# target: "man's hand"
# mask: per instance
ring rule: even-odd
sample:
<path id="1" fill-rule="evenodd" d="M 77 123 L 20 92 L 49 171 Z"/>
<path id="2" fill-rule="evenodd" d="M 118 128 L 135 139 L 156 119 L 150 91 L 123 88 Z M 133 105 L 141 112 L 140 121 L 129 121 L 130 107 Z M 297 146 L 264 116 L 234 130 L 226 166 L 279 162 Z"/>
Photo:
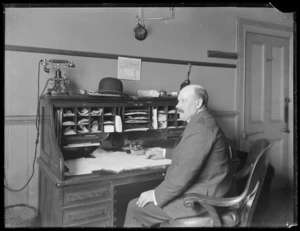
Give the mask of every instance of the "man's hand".
<path id="1" fill-rule="evenodd" d="M 160 159 L 164 159 L 164 154 L 163 156 L 164 150 L 164 149 L 159 147 L 155 147 L 153 148 L 149 148 L 145 150 L 145 158 L 147 159 L 151 159 L 155 160 Z"/>
<path id="2" fill-rule="evenodd" d="M 139 206 L 137 207 L 143 207 L 150 202 L 154 202 L 154 200 L 153 196 L 154 192 L 153 191 L 155 190 L 148 190 L 150 191 L 146 191 L 142 193 L 141 194 L 136 204 Z"/>

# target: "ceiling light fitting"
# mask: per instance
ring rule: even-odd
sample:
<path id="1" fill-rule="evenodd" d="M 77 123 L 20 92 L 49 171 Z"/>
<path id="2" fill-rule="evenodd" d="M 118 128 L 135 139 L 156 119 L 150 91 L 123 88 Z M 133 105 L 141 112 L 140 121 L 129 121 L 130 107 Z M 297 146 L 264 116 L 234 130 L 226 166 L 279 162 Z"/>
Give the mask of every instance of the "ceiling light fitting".
<path id="1" fill-rule="evenodd" d="M 174 7 L 170 7 L 170 15 L 169 17 L 159 18 L 144 18 L 144 10 L 143 8 L 139 8 L 139 13 L 137 17 L 137 21 L 142 23 L 143 25 L 144 23 L 144 21 L 157 20 L 167 21 L 173 19 L 174 19 Z"/>
<path id="2" fill-rule="evenodd" d="M 170 7 L 170 15 L 169 17 L 159 18 L 144 18 L 144 10 L 143 8 L 139 8 L 139 10 L 138 14 L 136 18 L 137 20 L 137 24 L 134 29 L 134 37 L 138 40 L 144 40 L 147 36 L 147 30 L 144 21 L 157 20 L 162 20 L 166 22 L 169 20 L 174 19 L 174 7 Z"/>

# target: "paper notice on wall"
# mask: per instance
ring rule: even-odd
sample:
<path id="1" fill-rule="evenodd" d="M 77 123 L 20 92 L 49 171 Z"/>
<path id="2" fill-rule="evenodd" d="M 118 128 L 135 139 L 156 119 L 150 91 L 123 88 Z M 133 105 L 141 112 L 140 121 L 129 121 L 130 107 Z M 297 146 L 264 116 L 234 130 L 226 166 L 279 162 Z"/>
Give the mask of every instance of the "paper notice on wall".
<path id="1" fill-rule="evenodd" d="M 118 77 L 119 79 L 134 80 L 140 80 L 141 70 L 141 59 L 128 58 L 124 57 L 118 57 Z"/>

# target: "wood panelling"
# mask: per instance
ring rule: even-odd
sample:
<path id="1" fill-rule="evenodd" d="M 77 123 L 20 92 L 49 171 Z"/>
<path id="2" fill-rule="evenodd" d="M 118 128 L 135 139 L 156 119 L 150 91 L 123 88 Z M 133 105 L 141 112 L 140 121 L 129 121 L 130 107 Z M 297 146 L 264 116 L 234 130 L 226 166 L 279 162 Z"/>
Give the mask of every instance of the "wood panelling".
<path id="1" fill-rule="evenodd" d="M 17 190 L 21 189 L 26 184 L 30 177 L 33 171 L 33 164 L 35 152 L 36 129 L 34 123 L 29 123 L 25 122 L 24 124 L 20 123 L 5 124 L 5 174 L 7 186 L 12 189 Z M 31 180 L 27 186 L 21 191 L 15 191 L 5 190 L 5 206 L 21 203 L 25 203 L 35 207 L 37 207 L 38 190 L 37 186 L 38 176 L 38 166 L 36 162 L 34 165 L 34 174 Z M 39 155 L 39 151 L 37 151 L 37 156 Z M 36 148 L 39 150 L 39 147 Z"/>
<path id="2" fill-rule="evenodd" d="M 37 186 L 38 178 L 38 173 L 39 167 L 36 161 L 39 155 L 39 148 L 40 150 L 39 143 L 36 147 L 36 139 L 37 133 L 35 125 L 28 125 L 29 132 L 28 133 L 28 140 L 27 138 L 28 144 L 28 151 L 29 149 L 28 158 L 28 173 L 27 175 L 29 180 L 33 172 L 33 174 L 32 178 L 28 186 L 28 193 L 27 197 L 28 203 L 29 204 L 36 207 L 38 206 L 36 197 L 38 196 L 38 184 Z M 34 168 L 33 170 L 33 166 L 34 164 Z"/>
<path id="3" fill-rule="evenodd" d="M 282 79 L 284 79 L 284 58 L 285 60 L 284 51 L 284 47 L 272 47 L 271 50 L 272 58 L 267 59 L 267 60 L 272 61 L 271 73 L 272 77 L 271 84 L 271 93 L 272 103 L 270 104 L 271 110 L 270 108 L 271 114 L 270 112 L 271 121 L 277 122 L 282 121 L 280 122 L 284 122 L 284 117 L 282 107 L 283 102 L 285 97 L 285 93 L 284 89 L 285 85 L 282 83 Z"/>
<path id="4" fill-rule="evenodd" d="M 250 118 L 250 122 L 253 123 L 262 123 L 263 119 L 263 115 L 264 97 L 263 93 L 264 93 L 262 89 L 264 88 L 264 72 L 263 74 L 264 57 L 260 54 L 264 54 L 264 48 L 263 44 L 256 44 L 252 46 L 251 61 L 251 67 L 250 67 L 253 72 L 250 79 L 246 79 L 246 86 L 247 90 L 251 89 L 252 90 L 251 86 L 258 86 L 254 89 L 255 91 L 250 91 L 251 99 Z"/>
<path id="5" fill-rule="evenodd" d="M 23 124 L 21 125 L 30 124 L 35 124 L 36 116 L 34 115 L 12 115 L 8 116 L 5 116 L 5 124 L 10 124 L 8 125 L 15 124 Z"/>
<path id="6" fill-rule="evenodd" d="M 7 184 L 10 188 L 15 189 L 19 189 L 24 186 L 28 179 L 28 141 L 27 139 L 29 130 L 28 126 L 17 125 L 13 125 L 5 128 L 8 129 L 8 141 L 7 141 L 9 153 L 8 159 L 8 164 L 5 169 L 5 173 Z M 27 193 L 28 188 L 26 188 L 22 191 L 18 192 L 13 192 L 8 195 L 8 201 L 13 201 L 16 203 L 21 203 L 25 201 L 27 202 Z"/>

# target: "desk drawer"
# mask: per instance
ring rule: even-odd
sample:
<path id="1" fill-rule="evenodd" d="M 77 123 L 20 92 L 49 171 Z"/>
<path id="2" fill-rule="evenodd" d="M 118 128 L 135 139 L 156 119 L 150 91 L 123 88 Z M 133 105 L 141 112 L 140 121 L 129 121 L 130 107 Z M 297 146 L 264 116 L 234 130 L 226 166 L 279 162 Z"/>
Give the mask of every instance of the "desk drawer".
<path id="1" fill-rule="evenodd" d="M 90 224 L 99 223 L 101 221 L 111 218 L 111 205 L 110 201 L 105 203 L 91 203 L 84 205 L 74 207 L 65 209 L 63 209 L 63 226 L 81 226 L 81 224 L 86 224 L 86 225 Z M 106 224 L 108 223 L 103 222 Z"/>
<path id="2" fill-rule="evenodd" d="M 78 204 L 94 202 L 105 201 L 109 200 L 111 196 L 111 187 L 112 186 L 108 185 L 90 184 L 88 185 L 84 185 L 73 187 L 65 188 L 63 194 L 63 205 L 64 207 L 73 205 Z"/>
<path id="3" fill-rule="evenodd" d="M 110 224 L 112 223 L 110 219 L 109 220 L 105 220 L 92 222 L 87 223 L 78 225 L 75 226 L 77 227 L 112 227 L 114 226 Z"/>

